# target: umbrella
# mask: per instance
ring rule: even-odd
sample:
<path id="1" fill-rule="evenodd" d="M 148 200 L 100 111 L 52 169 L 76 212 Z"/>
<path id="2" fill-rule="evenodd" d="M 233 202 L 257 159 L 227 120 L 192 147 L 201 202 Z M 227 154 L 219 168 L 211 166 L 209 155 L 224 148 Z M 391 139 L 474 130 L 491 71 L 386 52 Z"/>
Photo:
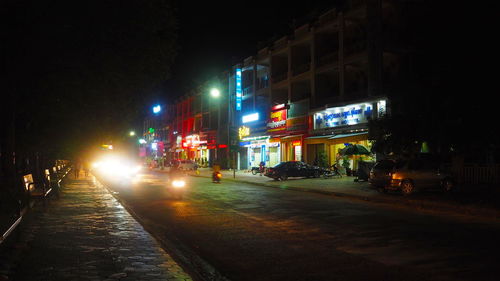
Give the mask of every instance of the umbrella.
<path id="1" fill-rule="evenodd" d="M 349 155 L 370 155 L 371 153 L 367 148 L 362 145 L 356 144 L 352 144 L 354 145 L 350 145 L 340 150 L 340 154 L 344 156 Z"/>

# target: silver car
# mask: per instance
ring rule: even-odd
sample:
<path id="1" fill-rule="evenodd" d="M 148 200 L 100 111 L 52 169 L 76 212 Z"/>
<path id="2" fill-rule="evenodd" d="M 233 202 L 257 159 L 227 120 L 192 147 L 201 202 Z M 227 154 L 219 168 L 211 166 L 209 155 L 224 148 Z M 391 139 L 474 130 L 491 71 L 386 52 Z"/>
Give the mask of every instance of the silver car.
<path id="1" fill-rule="evenodd" d="M 370 171 L 369 180 L 370 184 L 382 191 L 393 190 L 401 191 L 405 195 L 411 194 L 418 190 L 441 188 L 444 192 L 449 192 L 453 190 L 455 185 L 452 175 L 444 171 L 436 161 L 432 161 L 425 159 L 413 159 L 409 160 L 386 160 L 378 161 Z"/>

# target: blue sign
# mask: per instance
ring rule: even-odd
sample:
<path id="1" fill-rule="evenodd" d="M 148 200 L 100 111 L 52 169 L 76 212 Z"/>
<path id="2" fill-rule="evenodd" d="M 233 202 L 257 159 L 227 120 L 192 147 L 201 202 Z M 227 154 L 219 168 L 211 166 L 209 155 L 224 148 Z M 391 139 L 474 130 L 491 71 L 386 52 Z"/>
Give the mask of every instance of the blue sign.
<path id="1" fill-rule="evenodd" d="M 374 107 L 373 102 L 368 102 L 366 103 L 355 104 L 339 107 L 329 108 L 323 111 L 314 114 L 314 129 L 320 129 L 331 128 L 341 126 L 346 126 L 367 123 L 369 119 L 373 117 L 374 112 Z M 385 111 L 385 102 L 386 101 L 382 100 L 376 103 L 382 115 Z M 374 116 L 376 118 L 380 116 Z"/>
<path id="2" fill-rule="evenodd" d="M 236 88 L 235 86 L 236 92 L 236 97 L 235 101 L 236 109 L 237 111 L 241 111 L 242 107 L 242 73 L 240 68 L 237 68 L 236 71 L 235 79 L 236 81 Z"/>

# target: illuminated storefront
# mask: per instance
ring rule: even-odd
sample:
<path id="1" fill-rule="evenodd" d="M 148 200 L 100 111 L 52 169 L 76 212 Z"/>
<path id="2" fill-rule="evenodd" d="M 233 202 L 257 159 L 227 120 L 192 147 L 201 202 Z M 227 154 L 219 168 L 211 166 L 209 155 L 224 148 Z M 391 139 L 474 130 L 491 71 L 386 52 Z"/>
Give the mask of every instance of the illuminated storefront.
<path id="1" fill-rule="evenodd" d="M 368 123 L 371 118 L 379 118 L 387 113 L 387 101 L 384 99 L 380 100 L 370 101 L 342 106 L 329 108 L 316 112 L 311 116 L 313 128 L 310 135 L 304 141 L 306 148 L 306 162 L 311 163 L 316 162 L 323 157 L 326 157 L 328 164 L 331 165 L 344 159 L 339 153 L 340 150 L 351 144 L 360 144 L 370 149 L 372 144 L 368 139 Z M 363 159 L 368 160 L 366 156 L 353 156 L 345 161 L 350 161 L 350 167 L 356 170 L 358 161 Z"/>
<path id="2" fill-rule="evenodd" d="M 240 145 L 247 148 L 247 159 L 249 167 L 258 167 L 261 161 L 266 162 L 266 166 L 274 166 L 280 162 L 280 157 L 279 148 L 280 144 L 279 140 L 273 139 L 268 136 L 260 136 L 258 137 L 246 137 L 241 140 Z"/>
<path id="3" fill-rule="evenodd" d="M 266 163 L 267 166 L 271 167 L 279 163 L 282 159 L 281 141 L 280 136 L 286 134 L 286 130 L 287 128 L 286 124 L 287 118 L 287 108 L 285 104 L 280 104 L 272 107 L 269 114 L 269 118 L 266 125 L 267 130 L 267 134 L 270 138 L 268 144 L 268 155 Z"/>

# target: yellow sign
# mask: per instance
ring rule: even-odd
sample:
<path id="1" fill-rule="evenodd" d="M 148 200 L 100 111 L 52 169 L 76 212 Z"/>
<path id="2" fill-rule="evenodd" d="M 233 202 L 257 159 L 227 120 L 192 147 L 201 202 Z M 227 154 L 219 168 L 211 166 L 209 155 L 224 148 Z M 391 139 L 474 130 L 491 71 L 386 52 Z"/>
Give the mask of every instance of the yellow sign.
<path id="1" fill-rule="evenodd" d="M 245 126 L 240 126 L 238 130 L 239 138 L 242 139 L 245 137 L 250 135 L 250 128 Z"/>

